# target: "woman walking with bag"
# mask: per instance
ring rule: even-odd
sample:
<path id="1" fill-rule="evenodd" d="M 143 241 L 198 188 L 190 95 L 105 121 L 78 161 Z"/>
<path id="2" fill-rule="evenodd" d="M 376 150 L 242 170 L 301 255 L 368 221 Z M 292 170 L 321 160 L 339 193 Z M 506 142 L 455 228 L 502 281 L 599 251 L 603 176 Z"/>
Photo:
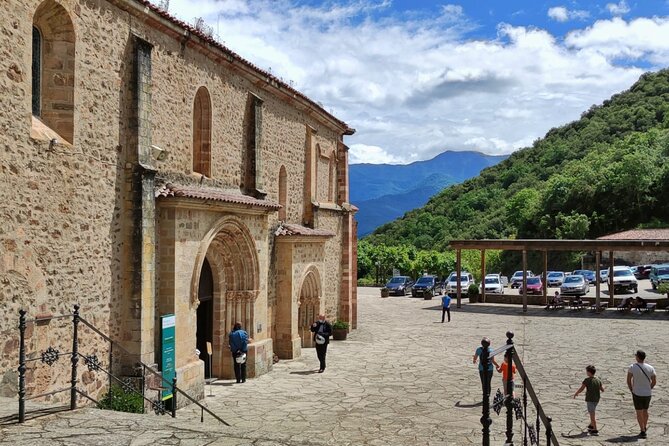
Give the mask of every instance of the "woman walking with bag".
<path id="1" fill-rule="evenodd" d="M 253 341 L 249 337 L 247 332 L 244 330 L 239 322 L 235 322 L 232 330 L 229 334 L 229 346 L 233 359 L 234 372 L 237 383 L 246 383 L 246 363 L 249 341 Z"/>

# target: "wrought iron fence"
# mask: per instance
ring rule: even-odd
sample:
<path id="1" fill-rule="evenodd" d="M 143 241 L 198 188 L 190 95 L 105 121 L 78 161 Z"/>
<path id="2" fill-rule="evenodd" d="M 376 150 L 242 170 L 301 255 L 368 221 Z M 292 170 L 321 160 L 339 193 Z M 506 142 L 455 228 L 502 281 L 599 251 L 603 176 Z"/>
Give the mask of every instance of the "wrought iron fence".
<path id="1" fill-rule="evenodd" d="M 519 422 L 523 437 L 522 442 L 523 446 L 539 446 L 541 442 L 541 428 L 543 424 L 546 445 L 560 446 L 552 428 L 552 418 L 546 415 L 533 387 L 520 358 L 516 353 L 513 340 L 514 332 L 506 332 L 507 339 L 506 344 L 501 347 L 490 352 L 487 345 L 482 342 L 481 363 L 483 370 L 483 405 L 481 421 L 483 434 L 482 441 L 483 446 L 490 446 L 490 426 L 492 422 L 490 415 L 490 386 L 487 386 L 490 361 L 497 354 L 504 353 L 507 361 L 503 367 L 510 367 L 513 363 L 522 381 L 522 386 L 514 386 L 512 370 L 507 370 L 508 379 L 503 381 L 506 388 L 504 393 L 498 388 L 493 400 L 492 409 L 498 416 L 505 407 L 506 415 L 505 445 L 513 446 L 514 428 L 514 422 Z M 528 395 L 534 409 L 535 418 L 530 416 L 528 410 Z M 514 390 L 522 388 L 522 398 L 515 396 Z"/>
<path id="2" fill-rule="evenodd" d="M 171 416 L 176 418 L 177 395 L 183 396 L 201 409 L 200 421 L 204 422 L 204 412 L 228 427 L 229 424 L 177 386 L 176 375 L 171 382 L 161 376 L 161 372 L 140 361 L 136 361 L 134 366 L 135 376 L 121 378 L 114 373 L 115 358 L 119 360 L 123 355 L 132 356 L 130 352 L 82 317 L 79 312 L 80 306 L 75 304 L 72 314 L 68 314 L 40 319 L 27 319 L 27 312 L 23 309 L 19 311 L 19 366 L 18 393 L 19 405 L 18 422 L 23 423 L 26 418 L 26 401 L 51 396 L 70 391 L 70 410 L 77 409 L 77 395 L 85 398 L 100 407 L 104 406 L 104 402 L 97 399 L 78 386 L 79 380 L 79 364 L 80 358 L 91 373 L 101 373 L 105 376 L 108 388 L 108 407 L 113 407 L 112 387 L 116 384 L 127 394 L 139 395 L 143 401 L 142 410 L 143 414 L 147 407 L 159 415 L 167 414 L 165 403 L 161 397 L 160 389 L 171 389 L 172 394 L 171 407 Z M 26 352 L 26 333 L 29 325 L 71 319 L 72 346 L 70 351 L 61 351 L 62 346 L 49 346 L 38 354 Z M 26 383 L 26 374 L 29 364 L 38 362 L 51 368 L 63 358 L 70 358 L 70 373 L 69 386 L 48 392 L 27 396 Z M 92 335 L 99 336 L 109 347 L 106 356 L 107 364 L 94 352 L 87 354 L 80 352 L 81 329 L 90 329 Z M 146 386 L 147 380 L 159 383 L 157 387 L 158 395 L 156 399 L 152 399 L 146 395 Z M 135 383 L 139 380 L 139 386 Z"/>

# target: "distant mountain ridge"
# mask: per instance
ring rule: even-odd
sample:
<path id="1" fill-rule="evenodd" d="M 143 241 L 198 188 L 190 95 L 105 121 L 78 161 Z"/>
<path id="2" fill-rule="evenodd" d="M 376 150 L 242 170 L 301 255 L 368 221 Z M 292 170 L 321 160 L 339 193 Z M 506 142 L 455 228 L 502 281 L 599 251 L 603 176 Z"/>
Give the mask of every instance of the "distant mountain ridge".
<path id="1" fill-rule="evenodd" d="M 669 227 L 669 99 L 669 69 L 646 73 L 630 88 L 585 111 L 578 120 L 550 130 L 530 146 L 515 152 L 506 160 L 457 185 L 449 186 L 429 199 L 426 205 L 378 228 L 364 239 L 373 244 L 413 246 L 418 249 L 446 250 L 451 239 L 511 238 L 548 239 L 593 239 L 603 235 L 640 227 L 649 228 Z"/>
<path id="2" fill-rule="evenodd" d="M 350 201 L 361 209 L 356 216 L 358 221 L 358 236 L 364 236 L 383 224 L 402 216 L 406 212 L 424 205 L 430 197 L 450 185 L 459 183 L 479 174 L 482 169 L 495 165 L 508 157 L 506 156 L 493 156 L 471 151 L 446 151 L 429 160 L 418 161 L 405 165 L 377 164 L 350 164 Z"/>

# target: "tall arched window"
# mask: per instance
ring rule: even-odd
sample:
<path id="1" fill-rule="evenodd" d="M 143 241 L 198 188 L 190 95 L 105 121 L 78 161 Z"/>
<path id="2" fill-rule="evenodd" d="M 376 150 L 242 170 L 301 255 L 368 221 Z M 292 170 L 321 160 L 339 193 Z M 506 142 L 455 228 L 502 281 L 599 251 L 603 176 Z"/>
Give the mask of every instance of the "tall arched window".
<path id="1" fill-rule="evenodd" d="M 42 61 L 42 37 L 38 28 L 33 25 L 32 48 L 32 114 L 38 118 L 41 114 L 41 75 L 42 71 L 41 67 Z"/>
<path id="2" fill-rule="evenodd" d="M 201 174 L 205 176 L 211 176 L 211 103 L 208 91 L 205 87 L 200 87 L 197 92 L 194 100 L 193 121 L 193 171 Z"/>
<path id="3" fill-rule="evenodd" d="M 279 211 L 279 221 L 286 221 L 287 209 L 287 175 L 285 167 L 281 166 L 279 174 L 278 197 L 279 203 L 282 207 Z"/>
<path id="4" fill-rule="evenodd" d="M 332 203 L 336 201 L 336 188 L 337 178 L 336 165 L 335 152 L 333 151 L 330 157 L 329 164 L 328 193 L 328 202 Z"/>
<path id="5" fill-rule="evenodd" d="M 74 94 L 75 72 L 75 36 L 73 24 L 68 13 L 63 6 L 53 0 L 46 0 L 37 9 L 33 18 L 32 93 L 32 113 L 69 143 L 74 141 Z"/>

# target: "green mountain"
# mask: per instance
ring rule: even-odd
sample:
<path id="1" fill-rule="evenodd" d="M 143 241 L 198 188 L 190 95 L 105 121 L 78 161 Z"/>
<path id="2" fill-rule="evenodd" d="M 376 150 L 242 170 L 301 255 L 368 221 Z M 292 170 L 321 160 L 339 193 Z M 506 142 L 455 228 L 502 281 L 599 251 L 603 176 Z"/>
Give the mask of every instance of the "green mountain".
<path id="1" fill-rule="evenodd" d="M 669 220 L 669 69 L 653 73 L 646 73 L 629 89 L 584 112 L 579 120 L 551 130 L 531 146 L 518 151 L 497 165 L 484 169 L 478 176 L 457 185 L 451 186 L 431 198 L 425 206 L 379 228 L 365 239 L 374 244 L 399 245 L 412 245 L 420 249 L 444 249 L 451 239 L 512 238 L 594 238 L 605 234 L 646 225 L 665 226 Z"/>

